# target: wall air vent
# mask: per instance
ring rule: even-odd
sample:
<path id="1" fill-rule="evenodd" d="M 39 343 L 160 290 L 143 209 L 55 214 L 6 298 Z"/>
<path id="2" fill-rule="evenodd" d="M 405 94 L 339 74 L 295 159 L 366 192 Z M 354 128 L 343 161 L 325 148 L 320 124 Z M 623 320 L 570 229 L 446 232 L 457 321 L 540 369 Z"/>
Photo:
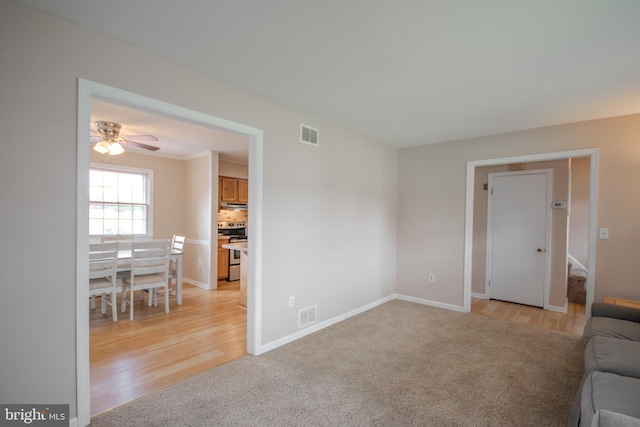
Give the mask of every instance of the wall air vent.
<path id="1" fill-rule="evenodd" d="M 319 143 L 319 130 L 301 123 L 300 126 L 300 142 L 318 147 Z"/>
<path id="2" fill-rule="evenodd" d="M 312 306 L 299 310 L 299 321 L 298 328 L 302 328 L 307 326 L 316 322 L 317 318 L 316 312 L 318 307 Z"/>

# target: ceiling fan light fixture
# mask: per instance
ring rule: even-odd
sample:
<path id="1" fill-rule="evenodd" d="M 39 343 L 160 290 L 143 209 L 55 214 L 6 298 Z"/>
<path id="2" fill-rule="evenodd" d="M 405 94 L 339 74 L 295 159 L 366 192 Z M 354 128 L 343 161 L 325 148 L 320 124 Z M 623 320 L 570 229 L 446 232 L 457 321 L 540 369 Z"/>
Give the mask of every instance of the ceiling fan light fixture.
<path id="1" fill-rule="evenodd" d="M 109 155 L 117 155 L 121 154 L 125 151 L 121 144 L 118 142 L 111 142 L 109 148 Z"/>
<path id="2" fill-rule="evenodd" d="M 104 155 L 105 154 L 109 154 L 110 148 L 110 144 L 107 142 L 109 141 L 101 140 L 94 145 L 93 149 L 99 153 Z"/>
<path id="3" fill-rule="evenodd" d="M 95 144 L 93 148 L 96 151 L 101 154 L 116 155 L 122 154 L 125 150 L 120 143 L 114 140 L 102 139 Z"/>
<path id="4" fill-rule="evenodd" d="M 134 140 L 128 139 L 124 136 L 119 135 L 122 125 L 118 123 L 106 121 L 95 121 L 94 123 L 97 127 L 97 132 L 92 131 L 92 137 L 99 137 L 102 139 L 96 143 L 93 148 L 96 151 L 102 154 L 117 155 L 123 153 L 125 150 L 122 143 L 126 143 L 134 147 L 152 151 L 156 151 L 160 149 L 159 147 L 145 144 Z M 159 140 L 157 138 L 151 135 L 137 135 L 136 137 L 144 140 L 157 141 Z"/>

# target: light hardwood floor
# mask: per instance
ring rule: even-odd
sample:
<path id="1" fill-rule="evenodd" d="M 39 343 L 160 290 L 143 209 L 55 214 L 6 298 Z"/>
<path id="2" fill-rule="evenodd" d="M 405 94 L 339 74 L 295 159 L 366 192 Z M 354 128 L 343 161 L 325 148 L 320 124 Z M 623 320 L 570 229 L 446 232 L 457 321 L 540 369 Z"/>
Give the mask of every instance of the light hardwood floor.
<path id="1" fill-rule="evenodd" d="M 472 298 L 471 312 L 487 316 L 499 318 L 516 322 L 523 323 L 547 329 L 577 334 L 581 335 L 586 321 L 584 304 L 568 303 L 567 313 L 561 313 L 524 305 L 494 300 Z"/>
<path id="2" fill-rule="evenodd" d="M 206 291 L 188 284 L 183 286 L 183 305 L 175 305 L 175 298 L 170 298 L 170 313 L 165 313 L 162 304 L 157 307 L 148 307 L 146 303 L 138 301 L 136 294 L 135 318 L 130 322 L 128 313 L 118 313 L 118 321 L 112 322 L 109 309 L 106 315 L 101 315 L 99 298 L 94 310 L 90 311 L 90 362 L 91 414 L 93 415 L 238 358 L 246 354 L 246 310 L 238 306 L 240 298 L 239 282 L 221 282 L 217 291 Z"/>

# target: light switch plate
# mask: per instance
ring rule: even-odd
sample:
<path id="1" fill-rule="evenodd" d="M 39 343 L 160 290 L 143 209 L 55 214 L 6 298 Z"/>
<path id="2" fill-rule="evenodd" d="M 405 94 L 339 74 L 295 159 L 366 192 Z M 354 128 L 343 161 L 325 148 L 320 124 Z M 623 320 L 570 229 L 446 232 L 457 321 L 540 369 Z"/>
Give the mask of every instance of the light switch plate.
<path id="1" fill-rule="evenodd" d="M 608 228 L 600 228 L 599 235 L 601 240 L 604 240 L 609 238 L 609 232 Z"/>

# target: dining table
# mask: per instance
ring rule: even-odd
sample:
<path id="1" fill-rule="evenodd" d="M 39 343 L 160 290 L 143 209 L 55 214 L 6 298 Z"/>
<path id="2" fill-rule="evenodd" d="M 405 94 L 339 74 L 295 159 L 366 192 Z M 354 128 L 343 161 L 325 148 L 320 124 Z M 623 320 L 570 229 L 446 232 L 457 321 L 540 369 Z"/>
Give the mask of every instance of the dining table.
<path id="1" fill-rule="evenodd" d="M 182 305 L 182 294 L 183 272 L 183 251 L 171 250 L 169 257 L 170 262 L 175 262 L 176 266 L 176 301 L 178 305 Z M 118 249 L 118 263 L 117 272 L 119 275 L 131 271 L 131 267 L 132 249 Z"/>

